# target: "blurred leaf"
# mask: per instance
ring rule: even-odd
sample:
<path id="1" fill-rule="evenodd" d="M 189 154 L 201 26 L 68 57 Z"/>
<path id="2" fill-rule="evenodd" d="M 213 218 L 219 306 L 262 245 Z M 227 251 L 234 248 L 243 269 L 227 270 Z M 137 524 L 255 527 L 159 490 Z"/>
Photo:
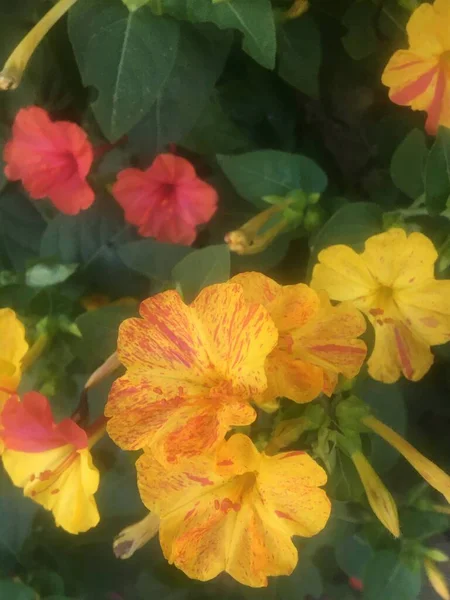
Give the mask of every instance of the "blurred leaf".
<path id="1" fill-rule="evenodd" d="M 200 25 L 195 28 L 183 22 L 180 26 L 180 37 L 173 66 L 162 87 L 158 90 L 156 98 L 146 116 L 130 133 L 130 139 L 133 147 L 139 149 L 141 161 L 144 157 L 152 157 L 158 152 L 163 151 L 168 143 L 178 143 L 189 131 L 202 114 L 216 82 L 222 71 L 230 46 L 231 38 L 211 25 Z"/>
<path id="2" fill-rule="evenodd" d="M 134 11 L 147 4 L 151 1 L 149 0 L 122 0 L 122 1 L 127 7 L 130 11 Z"/>
<path id="3" fill-rule="evenodd" d="M 319 31 L 313 18 L 308 15 L 304 15 L 300 18 L 286 23 L 280 27 L 278 38 L 278 71 L 280 76 L 291 85 L 309 96 L 317 97 L 319 93 L 319 73 L 321 61 L 321 41 Z"/>
<path id="4" fill-rule="evenodd" d="M 337 562 L 341 569 L 350 577 L 362 579 L 367 565 L 374 553 L 374 551 L 365 539 L 358 534 L 353 534 L 339 541 L 335 547 L 335 553 Z"/>
<path id="5" fill-rule="evenodd" d="M 311 248 L 311 254 L 307 271 L 311 274 L 313 268 L 317 261 L 317 256 L 321 250 L 332 245 L 339 244 L 344 244 L 353 248 L 357 251 L 363 250 L 365 241 L 371 236 L 381 232 L 382 230 L 382 213 L 380 208 L 376 205 L 372 203 L 362 202 L 346 204 L 336 211 L 320 230 L 312 239 Z"/>
<path id="6" fill-rule="evenodd" d="M 226 282 L 230 276 L 230 253 L 227 245 L 216 245 L 193 251 L 179 262 L 173 269 L 172 274 L 173 280 L 180 286 L 185 302 L 190 303 L 204 287 L 217 283 Z"/>
<path id="7" fill-rule="evenodd" d="M 130 130 L 148 111 L 157 98 L 173 68 L 179 41 L 179 26 L 175 21 L 154 15 L 149 7 L 145 6 L 133 12 L 129 11 L 120 0 L 84 0 L 70 11 L 69 30 L 77 61 L 86 86 L 94 86 L 98 91 L 98 97 L 91 106 L 103 131 L 110 141 L 115 141 Z"/>
<path id="8" fill-rule="evenodd" d="M 107 306 L 102 308 L 84 313 L 76 319 L 76 324 L 80 330 L 82 335 L 82 339 L 76 339 L 73 344 L 73 348 L 75 353 L 91 371 L 103 363 L 116 349 L 117 343 L 118 328 L 122 321 L 136 315 L 135 307 L 126 306 Z"/>
<path id="9" fill-rule="evenodd" d="M 450 129 L 444 127 L 440 127 L 437 134 L 436 139 L 429 153 L 425 168 L 425 189 L 426 205 L 430 214 L 438 214 L 444 210 L 450 197 Z"/>
<path id="10" fill-rule="evenodd" d="M 390 167 L 391 176 L 396 187 L 413 200 L 417 199 L 424 191 L 424 185 L 423 174 L 425 162 L 428 153 L 425 135 L 420 129 L 413 129 L 406 136 L 393 154 Z"/>
<path id="11" fill-rule="evenodd" d="M 36 600 L 36 594 L 34 590 L 22 583 L 5 580 L 0 580 L 0 598 L 6 600 Z"/>
<path id="12" fill-rule="evenodd" d="M 16 186 L 8 185 L 0 195 L 0 261 L 5 263 L 6 268 L 9 264 L 18 271 L 23 270 L 26 262 L 39 254 L 40 241 L 45 228 L 45 222 L 41 215 L 29 199 Z"/>
<path id="13" fill-rule="evenodd" d="M 377 50 L 378 44 L 378 40 L 374 26 L 377 8 L 373 3 L 368 0 L 362 0 L 350 5 L 342 19 L 342 23 L 348 30 L 347 34 L 342 38 L 342 42 L 348 54 L 355 60 L 360 60 L 369 56 Z"/>
<path id="14" fill-rule="evenodd" d="M 188 246 L 184 246 L 160 242 L 154 239 L 149 238 L 133 242 L 130 242 L 119 247 L 118 251 L 121 259 L 128 267 L 145 276 L 163 281 L 169 281 L 171 278 L 172 269 L 186 256 L 192 252 L 192 248 Z"/>
<path id="15" fill-rule="evenodd" d="M 25 281 L 27 286 L 32 287 L 41 288 L 55 285 L 68 279 L 77 269 L 78 265 L 74 264 L 65 265 L 57 264 L 52 265 L 48 264 L 37 264 L 27 269 L 25 276 Z"/>
<path id="16" fill-rule="evenodd" d="M 355 467 L 350 459 L 345 454 L 338 450 L 336 453 L 336 464 L 332 472 L 329 476 L 328 485 L 328 492 L 331 498 L 344 502 L 351 501 L 358 501 L 364 493 L 363 487 Z"/>
<path id="17" fill-rule="evenodd" d="M 268 207 L 261 197 L 272 195 L 284 196 L 293 190 L 299 189 L 307 193 L 322 193 L 327 185 L 327 177 L 320 167 L 313 161 L 305 156 L 271 150 L 262 150 L 234 156 L 218 155 L 217 160 L 228 178 L 241 196 L 260 207 Z"/>
<path id="18" fill-rule="evenodd" d="M 407 508 L 400 511 L 400 521 L 402 536 L 407 539 L 417 540 L 424 540 L 430 537 L 446 532 L 449 528 L 450 522 L 449 516 L 440 513 L 417 510 L 411 508 Z"/>
<path id="19" fill-rule="evenodd" d="M 271 69 L 275 67 L 276 44 L 276 37 L 274 17 L 270 0 L 235 0 L 231 2 L 225 1 L 214 3 L 210 0 L 162 0 L 163 11 L 177 18 L 197 22 L 211 22 L 221 29 L 236 29 L 243 34 L 243 50 L 264 67 Z"/>
<path id="20" fill-rule="evenodd" d="M 280 578 L 277 584 L 277 591 L 276 598 L 280 600 L 309 600 L 313 598 L 321 598 L 323 591 L 323 587 L 321 574 L 318 568 L 307 558 L 300 556 L 297 566 L 291 575 L 287 577 Z"/>
<path id="21" fill-rule="evenodd" d="M 419 569 L 411 569 L 396 553 L 389 551 L 381 551 L 374 555 L 374 556 L 367 565 L 363 580 L 364 589 L 363 594 L 363 600 L 414 600 L 418 597 L 421 587 L 421 574 Z"/>

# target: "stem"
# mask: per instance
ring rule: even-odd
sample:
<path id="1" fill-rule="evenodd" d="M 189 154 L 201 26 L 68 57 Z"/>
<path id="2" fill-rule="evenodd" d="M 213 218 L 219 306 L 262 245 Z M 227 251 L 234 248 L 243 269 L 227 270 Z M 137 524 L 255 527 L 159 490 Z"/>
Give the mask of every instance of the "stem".
<path id="1" fill-rule="evenodd" d="M 89 450 L 101 439 L 102 439 L 106 432 L 106 426 L 108 419 L 103 415 L 101 415 L 86 431 L 88 438 L 88 444 Z"/>
<path id="2" fill-rule="evenodd" d="M 47 333 L 40 334 L 26 354 L 22 362 L 22 367 L 23 371 L 31 367 L 42 354 L 49 342 L 50 338 Z"/>

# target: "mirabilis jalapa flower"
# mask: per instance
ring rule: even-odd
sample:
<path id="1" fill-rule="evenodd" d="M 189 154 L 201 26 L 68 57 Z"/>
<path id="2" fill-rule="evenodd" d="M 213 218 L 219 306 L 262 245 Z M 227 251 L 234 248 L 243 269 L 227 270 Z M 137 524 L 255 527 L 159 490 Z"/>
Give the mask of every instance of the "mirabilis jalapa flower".
<path id="1" fill-rule="evenodd" d="M 279 342 L 266 361 L 266 371 L 268 382 L 268 389 L 260 396 L 253 400 L 268 410 L 277 408 L 277 398 L 286 397 L 298 403 L 310 402 L 322 392 L 329 396 L 334 392 L 340 372 L 350 379 L 356 376 L 366 356 L 366 347 L 363 341 L 356 338 L 365 331 L 366 326 L 364 318 L 358 310 L 347 302 L 333 308 L 325 292 L 318 293 L 304 284 L 282 286 L 261 273 L 251 272 L 237 275 L 230 281 L 240 284 L 248 301 L 261 303 L 268 311 L 279 331 Z"/>
<path id="2" fill-rule="evenodd" d="M 0 310 L 0 413 L 5 402 L 17 388 L 20 382 L 22 371 L 22 361 L 28 350 L 28 345 L 25 338 L 25 329 L 13 310 L 6 308 Z"/>
<path id="3" fill-rule="evenodd" d="M 192 578 L 207 581 L 224 571 L 243 584 L 255 587 L 267 586 L 267 576 L 288 575 L 294 570 L 298 559 L 297 550 L 291 539 L 293 535 L 310 537 L 321 531 L 326 524 L 330 514 L 330 502 L 321 486 L 327 482 L 326 472 L 303 451 L 286 452 L 271 456 L 260 454 L 247 436 L 236 433 L 219 447 L 216 457 L 208 456 L 194 457 L 178 468 L 161 464 L 151 451 L 146 451 L 137 461 L 139 491 L 143 502 L 155 517 L 159 517 L 159 539 L 165 557 Z M 154 519 L 150 517 L 152 529 Z"/>
<path id="4" fill-rule="evenodd" d="M 135 450 L 149 446 L 159 461 L 172 463 L 211 451 L 220 444 L 230 427 L 251 424 L 257 416 L 249 400 L 265 391 L 267 383 L 264 367 L 265 359 L 277 344 L 278 332 L 267 310 L 259 304 L 246 302 L 241 285 L 234 283 L 223 283 L 204 288 L 192 304 L 186 306 L 177 291 L 166 291 L 144 301 L 139 308 L 141 317 L 124 320 L 119 330 L 117 354 L 120 361 L 127 369 L 126 374 L 113 383 L 104 414 L 109 418 L 107 427 L 109 435 L 122 449 Z"/>
<path id="5" fill-rule="evenodd" d="M 350 302 L 367 315 L 375 330 L 375 346 L 368 362 L 369 372 L 373 378 L 386 383 L 396 382 L 402 373 L 408 379 L 416 381 L 422 378 L 430 368 L 434 359 L 429 346 L 445 343 L 450 340 L 450 281 L 434 279 L 434 265 L 438 255 L 431 241 L 423 234 L 414 232 L 408 235 L 402 229 L 394 228 L 384 233 L 370 237 L 366 242 L 364 252 L 359 254 L 346 245 L 335 245 L 321 251 L 318 256 L 319 262 L 314 268 L 311 285 L 314 289 L 327 291 L 333 300 Z"/>
<path id="6" fill-rule="evenodd" d="M 72 534 L 83 532 L 95 526 L 100 520 L 94 496 L 99 484 L 99 474 L 92 461 L 90 449 L 103 434 L 105 429 L 104 418 L 95 423 L 87 433 L 71 419 L 66 419 L 56 424 L 53 418 L 49 402 L 44 396 L 35 392 L 25 393 L 21 401 L 17 395 L 11 396 L 6 402 L 0 417 L 0 436 L 5 448 L 2 458 L 5 470 L 16 486 L 23 488 L 25 496 L 29 497 L 53 513 L 56 524 Z"/>
<path id="7" fill-rule="evenodd" d="M 399 50 L 393 55 L 385 69 L 381 81 L 390 88 L 389 97 L 395 104 L 410 106 L 414 110 L 426 111 L 428 115 L 426 123 L 426 129 L 429 134 L 436 134 L 439 125 L 450 127 L 450 0 L 435 0 L 434 4 L 424 3 L 417 7 L 407 25 L 407 29 L 409 44 L 409 50 Z"/>

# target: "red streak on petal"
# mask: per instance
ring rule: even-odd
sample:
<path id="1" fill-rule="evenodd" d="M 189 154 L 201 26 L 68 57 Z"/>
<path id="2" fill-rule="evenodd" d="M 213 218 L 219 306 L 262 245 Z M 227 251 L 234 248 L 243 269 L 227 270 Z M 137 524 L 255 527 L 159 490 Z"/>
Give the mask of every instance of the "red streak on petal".
<path id="1" fill-rule="evenodd" d="M 345 346 L 334 344 L 325 344 L 323 345 L 311 346 L 310 349 L 321 352 L 335 352 L 347 354 L 365 354 L 366 350 L 362 348 Z"/>
<path id="2" fill-rule="evenodd" d="M 390 317 L 386 318 L 385 317 L 384 322 L 387 324 L 395 324 L 395 320 L 392 318 L 388 318 Z"/>
<path id="3" fill-rule="evenodd" d="M 439 325 L 439 321 L 435 317 L 429 316 L 431 317 L 425 317 L 420 319 L 422 323 L 428 327 L 433 328 L 437 327 Z"/>
<path id="4" fill-rule="evenodd" d="M 280 459 L 281 460 L 292 457 L 306 454 L 305 451 L 292 451 L 281 456 Z"/>
<path id="5" fill-rule="evenodd" d="M 39 478 L 40 481 L 45 481 L 49 479 L 52 475 L 52 471 L 50 470 L 44 470 L 44 471 L 40 473 Z"/>
<path id="6" fill-rule="evenodd" d="M 285 513 L 281 511 L 277 510 L 274 511 L 277 516 L 284 519 L 294 521 L 294 520 L 292 517 Z"/>
<path id="7" fill-rule="evenodd" d="M 238 503 L 233 503 L 233 501 L 232 500 L 228 498 L 224 498 L 220 506 L 220 510 L 225 514 L 229 514 L 227 513 L 231 510 L 233 510 L 236 512 L 240 511 L 241 505 Z"/>
<path id="8" fill-rule="evenodd" d="M 396 327 L 394 330 L 396 343 L 398 351 L 401 364 L 405 374 L 408 378 L 412 378 L 414 371 L 411 364 L 410 359 L 408 355 L 408 350 L 404 340 L 401 335 L 400 331 Z"/>
<path id="9" fill-rule="evenodd" d="M 415 277 L 413 277 L 409 279 L 408 283 L 413 283 L 415 281 Z"/>
<path id="10" fill-rule="evenodd" d="M 394 103 L 401 105 L 407 105 L 418 96 L 425 92 L 431 83 L 433 78 L 437 72 L 438 66 L 436 66 L 421 76 L 415 81 L 390 95 L 391 99 Z"/>
<path id="11" fill-rule="evenodd" d="M 437 131 L 439 124 L 445 89 L 445 74 L 443 69 L 439 69 L 438 78 L 436 84 L 435 93 L 432 101 L 428 109 L 428 117 L 425 126 L 427 133 L 434 135 Z"/>
<path id="12" fill-rule="evenodd" d="M 55 495 L 59 493 L 60 491 L 60 490 L 56 488 L 57 489 L 52 490 L 51 493 L 53 495 Z"/>
<path id="13" fill-rule="evenodd" d="M 215 499 L 214 504 L 216 510 L 219 510 L 220 508 L 220 503 L 218 499 Z"/>
<path id="14" fill-rule="evenodd" d="M 382 326 L 383 324 L 383 320 L 379 319 L 376 320 L 376 321 L 378 325 Z"/>
<path id="15" fill-rule="evenodd" d="M 230 459 L 226 459 L 222 461 L 217 463 L 218 466 L 230 466 L 234 464 L 234 462 Z"/>
<path id="16" fill-rule="evenodd" d="M 163 390 L 159 387 L 155 387 L 153 391 L 157 394 L 163 394 Z"/>
<path id="17" fill-rule="evenodd" d="M 191 517 L 195 511 L 195 508 L 192 509 L 186 513 L 185 518 L 184 516 L 184 521 L 185 521 Z"/>
<path id="18" fill-rule="evenodd" d="M 369 310 L 370 314 L 374 316 L 379 316 L 384 314 L 384 310 L 381 308 L 374 308 Z"/>
<path id="19" fill-rule="evenodd" d="M 185 473 L 186 477 L 192 481 L 197 482 L 195 483 L 200 483 L 202 486 L 213 485 L 213 482 L 209 479 L 205 477 L 198 477 L 194 475 L 187 473 Z"/>
<path id="20" fill-rule="evenodd" d="M 29 480 L 31 481 L 29 482 L 33 482 L 36 478 L 36 475 L 35 474 L 31 474 Z"/>
<path id="21" fill-rule="evenodd" d="M 37 492 L 33 490 L 32 492 L 31 490 L 31 496 L 34 497 L 37 495 Z"/>

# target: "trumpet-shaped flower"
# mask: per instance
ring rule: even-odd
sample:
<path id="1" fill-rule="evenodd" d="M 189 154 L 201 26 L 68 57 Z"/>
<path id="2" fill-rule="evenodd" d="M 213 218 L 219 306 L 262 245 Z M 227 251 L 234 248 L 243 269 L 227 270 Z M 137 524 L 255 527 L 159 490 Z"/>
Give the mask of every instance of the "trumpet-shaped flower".
<path id="1" fill-rule="evenodd" d="M 36 200 L 48 197 L 61 212 L 72 215 L 77 214 L 81 209 L 86 209 L 93 203 L 95 196 L 86 179 L 93 161 L 93 150 L 85 132 L 75 123 L 63 121 L 53 122 L 46 111 L 36 106 L 21 109 L 17 114 L 13 126 L 13 136 L 4 148 L 5 174 L 7 178 L 14 181 L 21 180 L 29 195 Z"/>
<path id="2" fill-rule="evenodd" d="M 364 253 L 358 254 L 350 247 L 343 245 L 332 246 L 319 253 L 319 264 L 314 267 L 311 286 L 319 290 L 326 290 L 333 300 L 348 301 L 367 315 L 375 330 L 375 345 L 368 363 L 370 376 L 387 384 L 397 381 L 402 373 L 410 380 L 416 381 L 422 378 L 432 365 L 434 359 L 429 346 L 445 343 L 450 340 L 450 281 L 434 280 L 434 264 L 438 255 L 431 241 L 421 233 L 413 233 L 408 236 L 402 229 L 394 228 L 384 233 L 373 236 L 366 241 Z"/>
<path id="3" fill-rule="evenodd" d="M 439 125 L 450 127 L 450 5 L 449 0 L 435 0 L 434 4 L 423 3 L 415 10 L 410 19 L 407 26 L 409 49 L 395 52 L 385 69 L 382 78 L 382 83 L 390 88 L 389 97 L 395 104 L 410 106 L 414 110 L 426 111 L 428 115 L 426 123 L 426 129 L 428 133 L 435 134 Z"/>
<path id="4" fill-rule="evenodd" d="M 441 598 L 444 600 L 450 600 L 450 591 L 445 577 L 441 570 L 437 567 L 436 563 L 428 558 L 424 558 L 424 566 L 427 577 L 432 587 L 439 596 Z"/>
<path id="5" fill-rule="evenodd" d="M 141 318 L 128 319 L 120 326 L 118 342 L 118 358 L 127 369 L 126 375 L 114 382 L 104 414 L 109 418 L 108 433 L 121 448 L 133 450 L 150 446 L 159 459 L 171 462 L 191 457 L 214 448 L 232 426 L 249 425 L 257 416 L 248 401 L 262 392 L 268 387 L 263 363 L 277 341 L 277 330 L 267 311 L 260 305 L 246 302 L 241 286 L 229 283 L 215 285 L 205 288 L 191 305 L 185 305 L 176 291 L 163 292 L 143 302 L 140 308 Z"/>
<path id="6" fill-rule="evenodd" d="M 125 212 L 125 217 L 128 222 L 139 227 L 139 232 L 142 236 L 155 238 L 159 241 L 190 245 L 197 238 L 196 226 L 206 223 L 211 219 L 217 208 L 217 194 L 213 187 L 198 178 L 192 164 L 185 159 L 171 154 L 160 154 L 146 171 L 133 168 L 126 169 L 120 172 L 112 189 L 112 193 Z"/>
<path id="7" fill-rule="evenodd" d="M 352 379 L 358 372 L 366 355 L 366 347 L 363 341 L 356 338 L 364 332 L 366 327 L 364 319 L 357 309 L 347 303 L 333 308 L 325 292 L 318 293 L 304 284 L 281 286 L 271 279 L 259 273 L 251 272 L 235 276 L 231 281 L 238 283 L 243 287 L 245 296 L 249 301 L 261 303 L 267 309 L 279 331 L 279 343 L 266 360 L 266 370 L 268 381 L 268 388 L 263 395 L 256 399 L 262 406 L 269 410 L 276 407 L 276 398 L 284 396 L 296 402 L 302 403 L 311 401 L 322 392 L 331 395 L 336 385 L 339 372 Z"/>
<path id="8" fill-rule="evenodd" d="M 0 434 L 5 446 L 3 457 L 4 468 L 16 486 L 23 488 L 25 496 L 29 497 L 53 513 L 57 525 L 74 534 L 85 531 L 98 524 L 99 516 L 94 497 L 99 484 L 99 473 L 93 464 L 89 448 L 93 440 L 72 419 L 66 419 L 56 425 L 53 419 L 48 399 L 34 391 L 24 395 L 21 402 L 17 396 L 12 396 L 6 401 L 1 417 L 2 430 Z"/>
<path id="9" fill-rule="evenodd" d="M 296 451 L 270 456 L 259 454 L 249 437 L 237 433 L 220 447 L 215 460 L 204 456 L 190 460 L 180 468 L 167 468 L 150 452 L 146 452 L 137 460 L 138 482 L 141 497 L 147 508 L 160 517 L 160 541 L 165 557 L 192 578 L 207 581 L 224 571 L 243 584 L 255 587 L 267 586 L 267 576 L 287 575 L 291 573 L 297 564 L 297 551 L 291 539 L 293 535 L 309 537 L 321 531 L 327 522 L 330 512 L 330 501 L 320 487 L 326 483 L 326 473 L 313 459 L 303 452 Z"/>
<path id="10" fill-rule="evenodd" d="M 20 382 L 22 361 L 28 350 L 28 345 L 25 339 L 25 329 L 22 323 L 18 319 L 14 311 L 8 308 L 0 309 L 0 413 L 3 406 L 4 402 L 14 393 Z"/>

